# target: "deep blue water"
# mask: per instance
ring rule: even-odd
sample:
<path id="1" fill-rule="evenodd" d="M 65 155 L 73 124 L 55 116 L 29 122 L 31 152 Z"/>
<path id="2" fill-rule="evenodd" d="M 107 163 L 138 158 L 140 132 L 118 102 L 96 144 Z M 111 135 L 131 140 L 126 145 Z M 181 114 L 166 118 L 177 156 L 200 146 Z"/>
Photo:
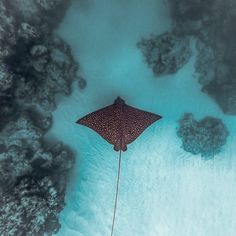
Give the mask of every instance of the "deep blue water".
<path id="1" fill-rule="evenodd" d="M 143 37 L 148 37 L 151 33 L 160 34 L 169 30 L 171 22 L 165 1 L 148 0 L 144 1 L 132 0 L 127 1 L 121 0 L 91 0 L 87 1 L 74 1 L 58 31 L 61 36 L 71 45 L 73 54 L 81 66 L 80 75 L 86 79 L 88 84 L 85 90 L 81 90 L 75 82 L 72 95 L 68 97 L 58 97 L 59 104 L 58 108 L 54 113 L 54 124 L 49 135 L 58 137 L 73 148 L 76 154 L 76 165 L 71 176 L 66 198 L 66 206 L 60 217 L 61 229 L 58 235 L 63 236 L 100 236 L 109 235 L 113 210 L 117 164 L 117 153 L 113 151 L 113 147 L 105 142 L 102 138 L 89 129 L 75 124 L 77 119 L 92 111 L 112 103 L 115 98 L 119 95 L 125 99 L 128 104 L 162 115 L 164 118 L 150 127 L 133 143 L 128 147 L 128 151 L 123 154 L 120 190 L 115 231 L 114 235 L 131 236 L 187 236 L 191 235 L 198 236 L 234 236 L 236 231 L 236 168 L 235 161 L 236 151 L 233 144 L 236 140 L 236 124 L 236 118 L 225 116 L 211 98 L 201 92 L 194 69 L 195 54 L 183 68 L 173 75 L 156 78 L 144 62 L 142 55 L 135 44 Z M 207 115 L 213 116 L 223 119 L 231 133 L 229 138 L 221 153 L 211 160 L 205 161 L 198 155 L 194 156 L 184 151 L 181 147 L 181 142 L 176 135 L 177 120 L 181 117 L 184 112 L 192 112 L 196 118 L 202 118 Z M 191 45 L 194 52 L 194 38 Z"/>

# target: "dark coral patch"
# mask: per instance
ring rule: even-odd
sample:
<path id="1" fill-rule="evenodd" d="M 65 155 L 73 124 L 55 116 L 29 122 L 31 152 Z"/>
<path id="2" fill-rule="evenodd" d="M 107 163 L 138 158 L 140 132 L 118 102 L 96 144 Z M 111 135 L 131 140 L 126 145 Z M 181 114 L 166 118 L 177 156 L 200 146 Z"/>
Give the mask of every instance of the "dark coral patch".
<path id="1" fill-rule="evenodd" d="M 177 135 L 181 138 L 182 142 L 182 147 L 184 150 L 193 154 L 199 154 L 205 158 L 210 158 L 212 157 L 221 151 L 221 149 L 225 144 L 229 133 L 226 127 L 223 122 L 219 119 L 212 117 L 206 117 L 199 121 L 195 120 L 192 114 L 186 113 L 179 121 L 179 126 L 177 130 Z"/>

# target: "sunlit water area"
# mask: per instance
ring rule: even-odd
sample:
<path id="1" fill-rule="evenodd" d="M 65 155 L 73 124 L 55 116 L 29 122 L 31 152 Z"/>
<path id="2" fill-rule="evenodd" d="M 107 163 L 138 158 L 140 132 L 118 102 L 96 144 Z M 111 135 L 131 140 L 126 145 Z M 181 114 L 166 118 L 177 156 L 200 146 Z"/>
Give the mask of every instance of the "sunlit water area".
<path id="1" fill-rule="evenodd" d="M 111 104 L 117 96 L 121 96 L 130 105 L 162 115 L 163 119 L 150 126 L 136 141 L 128 146 L 128 150 L 123 153 L 120 190 L 117 211 L 117 215 L 114 236 L 234 236 L 236 231 L 236 165 L 235 161 L 236 151 L 234 145 L 236 141 L 236 118 L 224 115 L 214 101 L 207 95 L 201 92 L 194 69 L 195 53 L 185 66 L 175 74 L 157 78 L 146 64 L 136 44 L 143 37 L 148 37 L 151 33 L 160 34 L 170 30 L 171 24 L 168 9 L 165 1 L 148 0 L 144 1 L 132 0 L 101 0 L 73 1 L 57 32 L 71 47 L 74 56 L 80 64 L 80 75 L 87 80 L 87 87 L 83 90 L 79 89 L 77 82 L 73 83 L 73 93 L 67 97 L 58 97 L 58 107 L 54 114 L 54 123 L 47 137 L 57 137 L 70 146 L 76 154 L 76 163 L 68 186 L 66 198 L 66 205 L 60 216 L 61 229 L 57 235 L 62 236 L 105 236 L 110 234 L 114 200 L 117 169 L 118 153 L 114 151 L 112 146 L 91 130 L 76 124 L 76 120 L 86 114 L 104 106 Z M 177 121 L 181 118 L 184 112 L 191 112 L 198 120 L 208 115 L 223 119 L 230 133 L 227 143 L 219 154 L 212 159 L 206 160 L 197 155 L 192 155 L 181 148 L 181 141 L 176 134 Z M 191 45 L 194 52 L 194 38 Z"/>

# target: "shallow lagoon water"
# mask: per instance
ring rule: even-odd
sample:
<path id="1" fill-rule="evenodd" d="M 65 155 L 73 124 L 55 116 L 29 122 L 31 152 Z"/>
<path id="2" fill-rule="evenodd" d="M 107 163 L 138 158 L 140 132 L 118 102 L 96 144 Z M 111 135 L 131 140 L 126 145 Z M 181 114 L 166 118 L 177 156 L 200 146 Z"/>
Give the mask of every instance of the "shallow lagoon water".
<path id="1" fill-rule="evenodd" d="M 147 0 L 142 2 L 135 0 L 126 1 L 120 0 L 106 0 L 90 1 L 74 1 L 69 9 L 65 18 L 57 32 L 71 45 L 73 54 L 80 64 L 81 68 L 81 74 L 87 81 L 88 85 L 85 90 L 80 90 L 75 82 L 73 86 L 73 92 L 70 97 L 58 97 L 58 108 L 54 113 L 54 124 L 48 136 L 56 136 L 72 147 L 76 154 L 76 164 L 70 179 L 66 199 L 66 206 L 60 216 L 61 230 L 57 235 L 64 236 L 102 236 L 110 234 L 114 200 L 118 153 L 114 152 L 112 146 L 91 130 L 75 124 L 76 120 L 88 113 L 104 106 L 111 104 L 118 95 L 125 99 L 128 104 L 162 115 L 164 118 L 147 129 L 135 142 L 128 146 L 128 151 L 123 154 L 121 181 L 115 229 L 114 235 L 131 236 L 190 236 L 210 236 L 235 235 L 236 229 L 236 167 L 235 162 L 236 150 L 234 149 L 236 125 L 236 118 L 223 115 L 218 107 L 211 98 L 201 92 L 194 69 L 195 54 L 188 63 L 177 74 L 156 78 L 144 62 L 141 53 L 136 46 L 141 37 L 147 37 L 150 33 L 160 34 L 165 32 L 169 29 L 171 24 L 167 7 L 164 1 Z M 223 119 L 231 133 L 227 143 L 220 154 L 212 160 L 205 160 L 198 156 L 194 156 L 181 149 L 181 142 L 176 135 L 177 120 L 181 117 L 184 112 L 192 112 L 197 119 L 209 115 Z M 192 43 L 194 49 L 194 39 Z"/>

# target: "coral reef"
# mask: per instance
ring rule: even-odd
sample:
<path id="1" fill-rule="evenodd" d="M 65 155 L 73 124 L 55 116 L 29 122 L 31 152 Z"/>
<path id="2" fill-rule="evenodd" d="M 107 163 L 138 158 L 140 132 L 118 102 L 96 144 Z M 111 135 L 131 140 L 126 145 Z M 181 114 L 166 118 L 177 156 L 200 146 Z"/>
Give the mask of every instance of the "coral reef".
<path id="1" fill-rule="evenodd" d="M 173 33 L 176 35 L 182 35 L 183 37 L 187 37 L 194 35 L 197 40 L 197 49 L 199 53 L 196 62 L 196 69 L 199 74 L 199 81 L 202 86 L 202 90 L 211 96 L 226 114 L 236 115 L 236 72 L 234 63 L 236 59 L 236 47 L 235 43 L 236 37 L 236 31 L 233 23 L 236 19 L 236 2 L 232 0 L 221 1 L 219 0 L 199 0 L 195 1 L 181 0 L 169 0 L 169 3 L 173 20 Z"/>
<path id="2" fill-rule="evenodd" d="M 1 197 L 0 204 L 1 208 L 0 221 L 0 231 L 1 235 L 42 235 L 46 233 L 50 235 L 58 230 L 60 226 L 58 220 L 58 214 L 62 209 L 64 205 L 64 198 L 66 182 L 68 171 L 72 168 L 74 160 L 72 152 L 60 143 L 56 144 L 51 147 L 42 143 L 42 138 L 50 122 L 44 120 L 43 125 L 35 124 L 34 119 L 41 115 L 32 113 L 32 111 L 24 111 L 16 121 L 9 122 L 2 132 L 0 143 L 0 171 L 1 175 L 0 186 Z M 44 132 L 40 127 L 46 128 Z"/>
<path id="3" fill-rule="evenodd" d="M 0 221 L 5 225 L 1 227 L 1 235 L 7 235 L 11 236 L 16 235 L 22 236 L 43 235 L 46 233 L 50 235 L 57 232 L 59 225 L 55 209 L 62 210 L 62 205 L 58 202 L 63 201 L 63 195 L 57 191 L 52 180 L 48 177 L 40 178 L 25 177 L 17 183 L 12 193 L 6 192 L 1 196 L 0 202 L 1 207 L 0 214 Z"/>
<path id="4" fill-rule="evenodd" d="M 193 116 L 193 115 L 189 113 L 185 113 L 182 119 L 179 120 L 179 126 L 177 130 L 177 134 L 182 140 L 182 147 L 184 150 L 193 154 L 201 154 L 202 157 L 207 158 L 212 158 L 215 154 L 219 153 L 222 147 L 226 142 L 227 137 L 228 133 L 227 129 L 221 120 L 213 117 L 206 117 L 200 121 L 196 121 Z"/>
<path id="5" fill-rule="evenodd" d="M 214 0 L 190 0 L 192 1 L 184 0 L 179 1 L 177 0 L 169 0 L 170 9 L 171 11 L 171 15 L 174 21 L 174 29 L 175 33 L 184 34 L 188 34 L 190 35 L 195 33 L 204 35 L 204 32 L 200 31 L 209 26 L 209 24 L 215 24 L 217 19 L 221 14 L 220 14 L 224 8 L 224 4 L 222 4 L 222 1 Z M 222 8 L 218 8 L 215 3 L 217 2 L 220 4 L 221 1 Z"/>
<path id="6" fill-rule="evenodd" d="M 87 84 L 87 82 L 84 78 L 80 77 L 79 78 L 78 85 L 81 90 L 84 90 L 82 89 L 86 88 Z"/>
<path id="7" fill-rule="evenodd" d="M 189 43 L 189 39 L 176 36 L 172 33 L 165 33 L 159 36 L 151 35 L 150 38 L 146 39 L 143 38 L 137 45 L 141 50 L 145 58 L 146 62 L 152 69 L 155 75 L 166 74 L 170 74 L 175 73 L 186 64 L 191 56 L 191 52 Z"/>
<path id="8" fill-rule="evenodd" d="M 43 137 L 51 126 L 52 120 L 51 112 L 56 108 L 55 94 L 69 94 L 72 81 L 77 78 L 78 65 L 73 58 L 69 46 L 54 34 L 54 29 L 63 17 L 70 1 L 66 0 L 14 0 L 10 1 L 2 0 L 0 4 L 0 124 L 0 172 L 1 176 L 0 185 L 0 235 L 7 236 L 24 235 L 51 235 L 59 230 L 58 214 L 63 209 L 66 184 L 69 171 L 73 165 L 74 159 L 72 151 L 67 147 L 59 142 L 50 145 Z"/>
<path id="9" fill-rule="evenodd" d="M 53 37 L 52 39 L 48 38 L 42 41 L 40 45 L 34 45 L 29 48 L 29 53 L 25 52 L 17 52 L 17 61 L 14 57 L 14 60 L 9 59 L 9 63 L 14 68 L 15 74 L 19 78 L 16 82 L 16 86 L 15 95 L 18 103 L 26 105 L 32 105 L 36 103 L 40 106 L 41 109 L 48 110 L 54 110 L 56 106 L 55 103 L 55 94 L 59 93 L 68 94 L 70 93 L 70 85 L 72 81 L 76 76 L 77 66 L 72 57 L 69 46 L 64 43 L 59 37 Z M 31 77 L 35 77 L 34 81 Z"/>

